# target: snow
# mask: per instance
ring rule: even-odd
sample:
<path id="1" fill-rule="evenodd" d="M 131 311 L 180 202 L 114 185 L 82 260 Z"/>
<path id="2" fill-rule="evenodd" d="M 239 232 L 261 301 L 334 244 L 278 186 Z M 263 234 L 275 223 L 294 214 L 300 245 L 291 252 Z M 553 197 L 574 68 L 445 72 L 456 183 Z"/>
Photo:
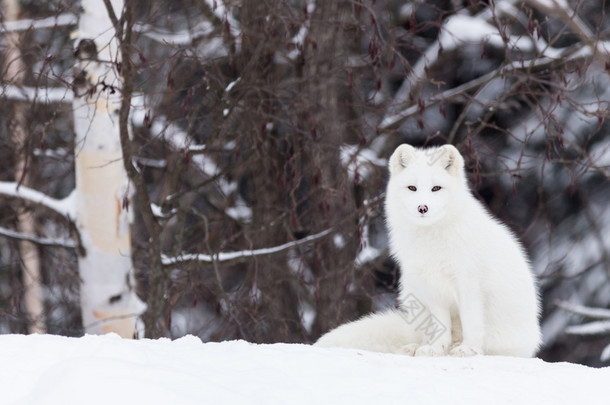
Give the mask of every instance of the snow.
<path id="1" fill-rule="evenodd" d="M 240 340 L 217 343 L 203 343 L 197 338 L 189 336 L 176 340 L 128 340 L 112 335 L 71 338 L 47 335 L 0 335 L 0 378 L 3 388 L 3 403 L 59 405 L 82 404 L 179 404 L 183 405 L 207 403 L 246 404 L 402 404 L 406 403 L 423 404 L 441 403 L 462 404 L 539 404 L 598 403 L 607 396 L 607 382 L 610 378 L 610 368 L 596 369 L 569 363 L 546 363 L 542 360 L 482 356 L 466 358 L 441 357 L 433 358 L 416 357 L 351 350 L 320 348 L 297 344 L 254 345 Z"/>
<path id="2" fill-rule="evenodd" d="M 596 321 L 594 322 L 587 323 L 580 325 L 570 326 L 565 329 L 566 333 L 570 334 L 587 335 L 604 335 L 610 333 L 610 321 Z"/>
<path id="3" fill-rule="evenodd" d="M 62 26 L 76 25 L 78 21 L 78 15 L 66 13 L 47 18 L 34 20 L 35 19 L 25 19 L 14 21 L 5 21 L 0 27 L 0 32 L 24 31 L 34 29 L 55 28 L 53 27 Z"/>
<path id="4" fill-rule="evenodd" d="M 509 32 L 505 32 L 508 43 L 506 45 L 500 32 L 493 22 L 501 17 L 511 17 L 519 20 L 519 16 L 524 16 L 515 5 L 515 0 L 505 0 L 497 4 L 495 8 L 495 16 L 489 7 L 473 16 L 462 13 L 457 13 L 446 19 L 441 28 L 438 40 L 431 44 L 417 61 L 397 92 L 386 114 L 381 121 L 379 127 L 385 129 L 400 123 L 403 119 L 412 115 L 418 110 L 419 106 L 412 104 L 408 97 L 416 87 L 425 81 L 427 74 L 427 68 L 437 63 L 441 50 L 445 52 L 457 49 L 467 44 L 487 44 L 502 49 L 519 50 L 523 52 L 537 51 L 541 54 L 533 59 L 521 59 L 501 68 L 496 72 L 491 72 L 479 78 L 472 80 L 471 84 L 480 83 L 495 78 L 499 72 L 503 77 L 512 70 L 546 64 L 555 59 L 565 57 L 570 60 L 590 56 L 593 50 L 587 45 L 582 45 L 581 50 L 568 54 L 565 50 L 553 48 L 542 38 L 537 39 L 524 35 L 514 35 Z M 456 88 L 447 90 L 425 102 L 428 107 L 437 100 L 444 100 L 452 94 L 459 94 L 457 90 L 464 90 L 464 84 Z M 597 44 L 596 49 L 602 53 L 607 53 L 610 45 L 602 44 Z M 404 6 L 400 13 L 405 17 L 411 14 L 411 6 Z M 537 4 L 541 2 L 545 3 L 553 0 L 529 0 Z M 558 4 L 563 7 L 565 3 L 561 0 Z"/>
<path id="5" fill-rule="evenodd" d="M 237 79 L 229 83 L 225 89 L 225 93 L 229 93 L 233 88 L 241 79 L 241 77 L 238 77 Z"/>
<path id="6" fill-rule="evenodd" d="M 151 204 L 151 209 L 154 216 L 158 218 L 168 218 L 176 213 L 177 213 L 178 210 L 174 208 L 169 211 L 164 213 L 162 207 L 156 204 L 152 203 Z"/>
<path id="7" fill-rule="evenodd" d="M 177 151 L 183 151 L 185 148 L 198 155 L 193 156 L 191 160 L 201 171 L 209 177 L 215 177 L 221 172 L 212 158 L 202 153 L 207 149 L 207 145 L 191 145 L 192 141 L 186 133 L 177 125 L 166 121 L 165 117 L 159 117 L 153 121 L 152 128 L 152 133 L 164 139 Z M 221 177 L 217 180 L 216 184 L 221 191 L 226 195 L 231 195 L 237 188 L 237 183 Z M 142 125 L 144 116 L 141 113 L 132 117 L 136 125 Z M 141 107 L 138 108 L 142 111 Z"/>
<path id="8" fill-rule="evenodd" d="M 610 319 L 610 310 L 602 308 L 592 308 L 568 302 L 563 302 L 559 301 L 561 302 L 557 302 L 557 306 L 579 315 L 592 318 L 599 318 Z"/>
<path id="9" fill-rule="evenodd" d="M 596 162 L 597 167 L 606 167 L 610 166 L 610 144 L 606 142 L 602 142 L 593 146 L 591 150 L 590 155 L 591 161 Z"/>
<path id="10" fill-rule="evenodd" d="M 0 182 L 0 195 L 16 197 L 38 204 L 43 205 L 52 210 L 64 216 L 69 219 L 73 220 L 76 216 L 74 201 L 75 196 L 74 192 L 63 199 L 56 199 L 48 196 L 36 190 L 24 186 L 20 186 L 13 182 Z"/>
<path id="11" fill-rule="evenodd" d="M 356 177 L 356 173 L 361 178 L 367 178 L 371 173 L 373 166 L 384 168 L 387 166 L 387 159 L 378 158 L 376 152 L 370 148 L 362 149 L 354 145 L 344 145 L 340 147 L 340 156 L 343 166 L 347 168 L 349 178 L 352 182 Z"/>
<path id="12" fill-rule="evenodd" d="M 599 318 L 603 320 L 586 323 L 579 325 L 565 327 L 565 332 L 568 334 L 583 335 L 606 335 L 610 333 L 610 310 L 603 308 L 592 308 L 568 302 L 558 302 L 556 305 L 571 312 L 588 318 Z M 610 344 L 604 348 L 600 357 L 601 361 L 605 362 L 610 360 Z"/>
<path id="13" fill-rule="evenodd" d="M 600 357 L 601 361 L 608 362 L 606 361 L 610 361 L 610 345 L 609 345 L 605 347 Z"/>
<path id="14" fill-rule="evenodd" d="M 242 221 L 244 223 L 250 222 L 252 218 L 252 208 L 246 205 L 246 204 L 242 199 L 238 197 L 234 207 L 226 207 L 225 213 L 230 217 L 238 221 Z"/>
<path id="15" fill-rule="evenodd" d="M 558 8 L 562 8 L 566 10 L 570 10 L 572 8 L 564 1 L 566 0 L 530 0 L 530 2 L 533 6 L 537 6 L 547 10 L 552 10 Z"/>
<path id="16" fill-rule="evenodd" d="M 11 100 L 27 101 L 32 102 L 49 104 L 54 103 L 72 103 L 74 100 L 73 92 L 66 88 L 34 87 L 7 85 L 6 84 L 2 86 L 2 94 L 7 98 Z"/>
<path id="17" fill-rule="evenodd" d="M 143 24 L 136 24 L 133 29 L 142 33 L 147 37 L 152 39 L 160 43 L 166 43 L 174 45 L 186 46 L 191 44 L 195 40 L 202 37 L 207 36 L 212 34 L 214 29 L 213 25 L 208 21 L 203 21 L 189 29 L 174 33 L 149 25 Z"/>
<path id="18" fill-rule="evenodd" d="M 477 43 L 486 42 L 499 48 L 504 48 L 504 43 L 498 30 L 496 27 L 478 17 L 460 14 L 456 14 L 447 20 L 439 37 L 439 42 L 444 50 L 450 50 L 458 48 L 463 43 Z M 523 50 L 531 50 L 532 44 L 530 40 L 526 37 L 510 36 L 509 40 L 512 46 Z"/>
<path id="19" fill-rule="evenodd" d="M 205 0 L 205 2 L 219 20 L 228 22 L 230 29 L 231 36 L 236 39 L 236 45 L 239 45 L 239 38 L 241 34 L 240 25 L 238 21 L 234 18 L 231 12 L 230 7 L 225 6 L 225 2 L 221 0 Z"/>
<path id="20" fill-rule="evenodd" d="M 290 61 L 295 61 L 305 47 L 306 39 L 308 35 L 310 28 L 311 17 L 315 10 L 315 1 L 311 0 L 307 0 L 305 8 L 306 14 L 305 20 L 296 35 L 294 35 L 291 41 L 294 47 L 286 56 Z"/>

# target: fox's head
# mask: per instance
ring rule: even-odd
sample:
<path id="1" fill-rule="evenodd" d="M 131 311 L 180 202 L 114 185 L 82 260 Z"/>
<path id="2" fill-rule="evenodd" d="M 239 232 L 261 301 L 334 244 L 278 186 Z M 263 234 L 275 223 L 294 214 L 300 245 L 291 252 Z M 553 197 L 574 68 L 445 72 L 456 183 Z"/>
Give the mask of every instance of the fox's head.
<path id="1" fill-rule="evenodd" d="M 464 161 L 458 150 L 454 146 L 450 145 L 425 149 L 417 149 L 410 145 L 404 144 L 398 147 L 392 155 L 389 161 L 390 178 L 386 198 L 386 207 L 388 216 L 398 216 L 418 225 L 430 225 L 445 217 L 461 200 L 463 195 L 468 192 L 464 171 Z"/>

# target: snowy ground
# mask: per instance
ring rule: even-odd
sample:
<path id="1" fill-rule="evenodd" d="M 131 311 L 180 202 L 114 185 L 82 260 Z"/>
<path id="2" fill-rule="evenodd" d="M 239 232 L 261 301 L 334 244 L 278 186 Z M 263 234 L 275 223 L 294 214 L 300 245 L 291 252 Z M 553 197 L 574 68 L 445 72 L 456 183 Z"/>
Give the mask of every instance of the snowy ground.
<path id="1" fill-rule="evenodd" d="M 608 400 L 608 384 L 610 380 L 610 368 L 598 369 L 567 363 L 546 363 L 538 359 L 523 359 L 499 357 L 453 358 L 420 358 L 338 349 L 324 349 L 301 345 L 255 345 L 240 341 L 203 344 L 198 338 L 188 337 L 177 340 L 125 340 L 115 336 L 88 336 L 81 338 L 68 338 L 48 335 L 38 336 L 0 335 L 0 404 L 43 404 L 47 405 L 96 404 L 162 404 L 166 405 L 211 404 L 419 404 L 568 404 L 601 403 Z"/>

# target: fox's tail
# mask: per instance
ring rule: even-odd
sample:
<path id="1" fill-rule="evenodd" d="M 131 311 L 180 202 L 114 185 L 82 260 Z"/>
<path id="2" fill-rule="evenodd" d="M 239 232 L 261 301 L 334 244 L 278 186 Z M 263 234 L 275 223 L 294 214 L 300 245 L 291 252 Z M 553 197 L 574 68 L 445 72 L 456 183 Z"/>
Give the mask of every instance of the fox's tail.
<path id="1" fill-rule="evenodd" d="M 417 343 L 421 343 L 422 337 L 420 333 L 416 332 L 414 327 L 407 322 L 399 310 L 389 310 L 381 313 L 368 315 L 355 321 L 344 324 L 330 331 L 321 337 L 315 344 L 315 346 L 324 347 L 336 347 L 357 349 L 380 352 L 393 353 L 401 353 L 400 349 L 406 345 Z"/>

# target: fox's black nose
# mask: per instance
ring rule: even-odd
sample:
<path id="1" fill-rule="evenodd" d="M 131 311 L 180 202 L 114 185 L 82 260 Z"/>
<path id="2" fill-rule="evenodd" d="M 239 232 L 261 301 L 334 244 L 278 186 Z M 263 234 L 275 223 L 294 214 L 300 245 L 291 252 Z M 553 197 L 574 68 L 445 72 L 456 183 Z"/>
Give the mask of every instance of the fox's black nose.
<path id="1" fill-rule="evenodd" d="M 428 208 L 427 205 L 422 205 L 418 206 L 418 211 L 420 214 L 424 214 L 428 212 Z"/>

